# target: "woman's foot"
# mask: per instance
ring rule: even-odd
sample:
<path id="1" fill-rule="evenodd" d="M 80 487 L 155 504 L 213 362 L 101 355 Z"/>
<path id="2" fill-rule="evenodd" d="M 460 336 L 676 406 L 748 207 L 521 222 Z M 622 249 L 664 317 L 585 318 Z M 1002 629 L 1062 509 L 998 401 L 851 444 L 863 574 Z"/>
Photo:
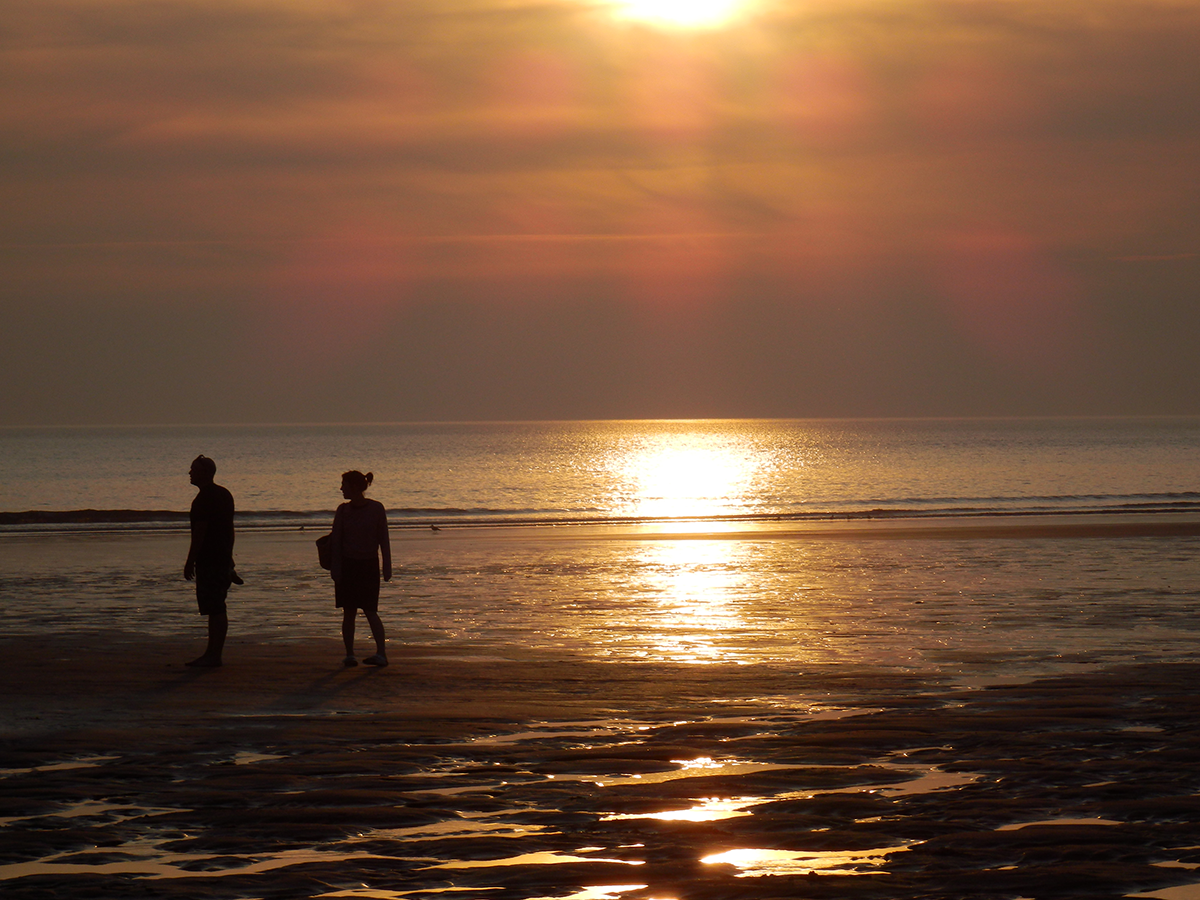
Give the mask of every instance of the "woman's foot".
<path id="1" fill-rule="evenodd" d="M 343 664 L 345 668 L 354 667 L 358 665 L 358 661 L 355 657 L 351 655 L 347 655 L 344 659 Z"/>
<path id="2" fill-rule="evenodd" d="M 186 667 L 210 668 L 222 667 L 222 661 L 220 657 L 212 657 L 207 655 L 203 655 L 195 659 L 184 664 Z"/>
<path id="3" fill-rule="evenodd" d="M 364 659 L 363 662 L 366 665 L 380 667 L 384 667 L 388 665 L 388 660 L 383 654 L 377 654 Z"/>

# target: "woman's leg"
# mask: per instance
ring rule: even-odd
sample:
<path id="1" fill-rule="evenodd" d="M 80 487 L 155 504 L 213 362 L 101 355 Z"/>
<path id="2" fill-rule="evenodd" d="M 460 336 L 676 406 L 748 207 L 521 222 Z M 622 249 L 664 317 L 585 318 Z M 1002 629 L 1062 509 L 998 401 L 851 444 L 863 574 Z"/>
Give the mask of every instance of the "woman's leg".
<path id="1" fill-rule="evenodd" d="M 342 633 L 346 656 L 352 658 L 355 632 L 355 621 L 357 609 L 351 606 L 343 608 Z"/>
<path id="2" fill-rule="evenodd" d="M 384 626 L 377 611 L 373 610 L 364 610 L 364 614 L 370 626 L 371 632 L 376 644 L 376 654 L 386 660 L 385 635 Z"/>

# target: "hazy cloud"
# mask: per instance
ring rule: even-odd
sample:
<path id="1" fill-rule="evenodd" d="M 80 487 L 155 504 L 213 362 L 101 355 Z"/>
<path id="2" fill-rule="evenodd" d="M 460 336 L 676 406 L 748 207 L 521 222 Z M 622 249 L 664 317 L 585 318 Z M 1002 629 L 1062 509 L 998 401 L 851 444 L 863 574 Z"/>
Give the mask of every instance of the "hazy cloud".
<path id="1" fill-rule="evenodd" d="M 716 30 L 669 32 L 614 19 L 602 2 L 335 1 L 0 2 L 0 300 L 5 312 L 3 422 L 224 420 L 374 418 L 916 414 L 1194 411 L 1200 364 L 1181 348 L 1200 331 L 1194 300 L 1199 283 L 1200 3 L 1148 0 L 1055 3 L 1030 0 L 747 3 L 745 15 Z M 296 390 L 305 372 L 320 380 L 321 390 Z"/>

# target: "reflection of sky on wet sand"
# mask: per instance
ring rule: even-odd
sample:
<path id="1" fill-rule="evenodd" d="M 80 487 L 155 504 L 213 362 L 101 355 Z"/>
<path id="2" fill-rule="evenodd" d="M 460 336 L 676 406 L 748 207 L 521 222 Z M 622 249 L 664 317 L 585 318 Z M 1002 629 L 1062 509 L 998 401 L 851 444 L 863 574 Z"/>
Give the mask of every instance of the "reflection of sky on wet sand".
<path id="1" fill-rule="evenodd" d="M 446 841 L 496 838 L 511 839 L 560 833 L 554 826 L 510 820 L 511 808 L 480 812 L 461 811 L 451 819 L 407 828 L 373 829 L 346 839 L 338 849 L 317 847 L 260 853 L 252 863 L 231 867 L 241 874 L 267 872 L 297 864 L 392 858 L 379 850 L 392 841 L 398 849 L 410 841 Z M 931 766 L 902 764 L 895 767 L 899 784 L 787 791 L 765 796 L 703 796 L 699 790 L 689 806 L 636 815 L 596 813 L 599 821 L 649 820 L 706 822 L 745 816 L 749 808 L 775 801 L 813 797 L 817 793 L 921 793 L 958 787 L 978 777 L 967 773 L 946 774 Z M 56 853 L 36 861 L 0 867 L 0 879 L 33 875 L 60 875 L 80 873 L 134 875 L 153 879 L 181 877 L 212 858 L 202 852 L 174 852 L 150 832 L 139 839 L 122 843 L 118 849 L 126 859 L 86 861 L 75 853 Z M 848 873 L 879 864 L 878 855 L 902 849 L 894 848 L 826 854 L 745 849 L 704 858 L 703 862 L 735 864 L 746 875 L 807 872 Z M 672 760 L 673 770 L 625 776 L 598 776 L 590 774 L 557 774 L 544 781 L 584 781 L 606 789 L 717 776 L 732 777 L 794 768 L 759 760 L 699 756 Z M 614 847 L 588 846 L 569 851 L 534 851 L 493 859 L 441 859 L 401 854 L 395 858 L 429 863 L 422 868 L 453 870 L 530 865 L 549 866 L 573 863 L 614 863 L 638 867 L 646 860 L 613 857 Z M 100 816 L 115 822 L 147 819 L 183 810 L 122 807 L 90 801 L 56 811 L 58 817 Z M 502 791 L 509 782 L 482 780 L 464 771 L 473 783 L 456 791 L 473 793 Z M 404 893 L 366 888 L 322 896 L 365 897 L 388 900 Z M 280 753 L 246 753 L 247 765 L 270 765 L 287 757 Z M 232 871 L 227 866 L 212 866 L 200 874 L 214 878 Z M 573 727 L 553 729 L 553 734 L 579 734 L 578 723 Z M 613 894 L 636 888 L 622 885 L 603 888 Z M 597 729 L 597 736 L 609 734 L 611 727 Z M 610 896 L 586 893 L 572 896 Z"/>
<path id="2" fill-rule="evenodd" d="M 499 738 L 495 734 L 445 747 L 439 767 L 411 774 L 469 784 L 443 791 L 475 794 L 454 812 L 444 808 L 441 820 L 408 827 L 368 829 L 321 846 L 257 852 L 247 865 L 199 848 L 178 852 L 176 824 L 158 825 L 160 813 L 187 811 L 116 806 L 91 800 L 41 816 L 74 819 L 85 816 L 126 827 L 131 820 L 143 834 L 137 839 L 81 852 L 56 852 L 40 860 L 0 868 L 0 879 L 32 875 L 120 875 L 153 879 L 275 873 L 294 865 L 392 864 L 430 875 L 431 883 L 418 890 L 390 890 L 365 883 L 319 896 L 383 900 L 455 892 L 443 879 L 478 879 L 469 889 L 481 895 L 494 889 L 488 868 L 511 872 L 526 865 L 547 873 L 557 867 L 596 871 L 595 879 L 620 879 L 622 875 L 583 864 L 618 865 L 633 878 L 653 867 L 654 857 L 637 841 L 660 823 L 700 823 L 737 819 L 777 803 L 837 794 L 887 799 L 958 790 L 981 779 L 981 773 L 943 770 L 933 763 L 914 761 L 911 748 L 880 756 L 867 776 L 831 782 L 824 774 L 847 770 L 843 764 L 797 766 L 758 758 L 700 754 L 669 758 L 671 770 L 613 777 L 587 772 L 589 759 L 618 767 L 642 761 L 648 731 L 668 733 L 677 727 L 728 725 L 724 733 L 741 736 L 742 716 L 723 720 L 681 720 L 649 730 L 644 723 L 584 722 L 549 722 Z M 877 838 L 878 846 L 824 849 L 759 846 L 750 835 L 744 845 L 698 840 L 691 858 L 725 877 L 802 876 L 808 874 L 851 876 L 882 873 L 916 846 Z M 545 900 L 618 900 L 625 893 L 646 889 L 644 884 L 566 885 L 556 894 L 548 885 L 560 876 L 547 874 Z M 241 749 L 234 757 L 208 758 L 204 767 L 219 770 L 239 760 L 266 773 L 302 758 L 277 747 Z M 561 818 L 565 797 L 575 813 L 587 808 L 597 821 L 614 825 L 547 848 L 547 837 L 568 835 Z M 1034 819 L 997 826 L 999 832 L 1034 827 L 1116 825 L 1115 820 L 1096 818 Z M 587 748 L 576 769 L 541 776 L 536 759 L 549 748 L 574 756 Z M 439 791 L 405 787 L 406 775 L 396 773 L 387 782 L 424 808 L 439 809 L 428 798 Z M 528 763 L 496 780 L 492 765 L 501 758 L 511 770 L 511 752 L 529 742 L 534 746 Z M 839 814 L 843 825 L 878 822 L 881 807 L 861 806 Z M 675 787 L 658 795 L 625 794 L 625 787 L 675 781 Z M 554 788 L 562 781 L 594 783 L 590 806 L 579 805 L 580 790 Z M 769 716 L 759 721 L 765 733 L 790 727 L 787 718 L 774 723 Z M 735 779 L 769 772 L 783 775 L 739 784 Z M 478 755 L 482 748 L 495 748 L 501 756 Z M 656 808 L 644 805 L 652 795 L 661 798 Z M 645 821 L 648 832 L 639 831 L 635 820 Z M 813 712 L 822 719 L 840 711 Z M 731 824 L 722 834 L 738 834 Z M 510 876 L 496 874 L 497 885 Z M 1176 896 L 1165 892 L 1145 896 Z"/>

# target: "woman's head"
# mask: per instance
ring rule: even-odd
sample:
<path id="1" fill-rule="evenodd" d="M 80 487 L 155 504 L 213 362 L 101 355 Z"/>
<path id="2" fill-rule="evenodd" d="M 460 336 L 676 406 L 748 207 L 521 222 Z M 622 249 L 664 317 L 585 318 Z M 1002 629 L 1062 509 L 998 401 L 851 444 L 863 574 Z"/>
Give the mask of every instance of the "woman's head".
<path id="1" fill-rule="evenodd" d="M 342 484 L 343 490 L 348 490 L 354 493 L 362 493 L 366 491 L 373 481 L 373 473 L 369 472 L 365 474 L 357 470 L 352 470 L 342 474 Z"/>

